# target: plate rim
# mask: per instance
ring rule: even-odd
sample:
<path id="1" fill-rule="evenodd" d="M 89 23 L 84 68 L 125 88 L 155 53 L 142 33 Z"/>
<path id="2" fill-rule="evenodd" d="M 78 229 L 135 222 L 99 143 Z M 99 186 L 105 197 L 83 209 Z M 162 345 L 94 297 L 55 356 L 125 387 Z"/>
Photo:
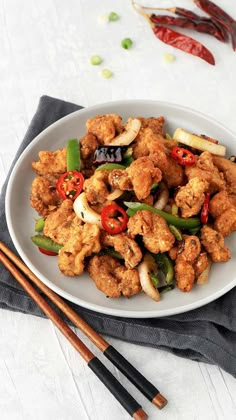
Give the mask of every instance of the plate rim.
<path id="1" fill-rule="evenodd" d="M 29 149 L 39 142 L 41 138 L 48 134 L 56 127 L 73 118 L 78 114 L 90 112 L 94 112 L 102 107 L 114 106 L 138 104 L 147 105 L 163 106 L 174 109 L 177 109 L 186 113 L 190 113 L 199 117 L 222 129 L 235 139 L 235 133 L 230 129 L 213 117 L 195 109 L 190 107 L 170 102 L 158 100 L 138 99 L 125 99 L 127 100 L 110 101 L 89 106 L 72 112 L 56 121 L 47 127 L 35 137 L 23 151 L 14 165 L 10 174 L 7 186 L 5 200 L 5 211 L 7 224 L 12 241 L 17 251 L 24 262 L 36 276 L 52 290 L 64 298 L 84 308 L 98 313 L 121 318 L 160 318 L 166 316 L 170 316 L 179 314 L 199 308 L 217 299 L 225 294 L 236 286 L 236 278 L 219 290 L 210 295 L 203 298 L 193 303 L 189 303 L 178 308 L 162 309 L 149 311 L 129 311 L 116 308 L 108 308 L 92 303 L 87 302 L 76 297 L 62 289 L 46 278 L 28 259 L 20 245 L 13 229 L 10 218 L 10 199 L 14 176 L 17 170 Z"/>

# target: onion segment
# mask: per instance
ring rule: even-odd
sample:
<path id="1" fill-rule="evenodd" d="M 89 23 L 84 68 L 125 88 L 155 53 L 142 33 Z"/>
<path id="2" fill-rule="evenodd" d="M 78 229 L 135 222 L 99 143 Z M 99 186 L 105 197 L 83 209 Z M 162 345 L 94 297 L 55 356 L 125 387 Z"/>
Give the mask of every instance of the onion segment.
<path id="1" fill-rule="evenodd" d="M 124 131 L 112 140 L 111 141 L 108 145 L 113 146 L 122 146 L 129 145 L 137 136 L 141 127 L 141 121 L 135 118 L 129 118 L 125 126 L 125 131 Z"/>
<path id="2" fill-rule="evenodd" d="M 97 213 L 92 209 L 90 207 L 87 200 L 85 192 L 83 192 L 75 199 L 73 207 L 75 212 L 78 218 L 85 222 L 98 225 L 101 229 L 102 228 L 101 219 L 101 215 Z"/>
<path id="3" fill-rule="evenodd" d="M 226 152 L 226 150 L 225 146 L 218 144 L 213 143 L 194 134 L 192 134 L 188 132 L 181 128 L 177 128 L 174 133 L 173 138 L 173 139 L 178 141 L 178 142 L 189 146 L 202 151 L 207 151 L 215 155 L 224 156 L 225 156 Z"/>
<path id="4" fill-rule="evenodd" d="M 151 257 L 155 264 L 155 262 L 151 255 L 146 254 L 144 257 L 143 261 L 139 264 L 138 269 L 140 280 L 141 285 L 144 292 L 152 299 L 157 302 L 160 300 L 160 294 L 158 290 L 154 286 L 150 277 L 152 265 L 153 264 L 151 260 L 149 260 Z"/>
<path id="5" fill-rule="evenodd" d="M 110 201 L 116 200 L 118 198 L 124 193 L 124 191 L 117 188 L 118 189 L 116 189 L 108 195 L 106 199 Z"/>
<path id="6" fill-rule="evenodd" d="M 154 203 L 153 207 L 154 207 L 160 210 L 163 210 L 167 203 L 169 198 L 169 191 L 165 184 L 162 181 L 160 184 L 160 193 L 158 197 L 158 200 Z"/>
<path id="7" fill-rule="evenodd" d="M 209 275 L 211 268 L 212 262 L 208 257 L 209 264 L 206 268 L 199 276 L 196 281 L 197 284 L 200 285 L 207 283 L 209 276 Z"/>

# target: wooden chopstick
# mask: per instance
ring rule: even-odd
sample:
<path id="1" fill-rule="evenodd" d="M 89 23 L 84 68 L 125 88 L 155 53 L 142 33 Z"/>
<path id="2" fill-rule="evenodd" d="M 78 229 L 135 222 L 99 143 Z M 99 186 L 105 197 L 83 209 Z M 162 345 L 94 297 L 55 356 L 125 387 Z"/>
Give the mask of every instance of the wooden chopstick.
<path id="1" fill-rule="evenodd" d="M 3 264 L 40 308 L 75 348 L 86 362 L 88 366 L 108 389 L 124 408 L 135 420 L 146 420 L 148 417 L 141 407 L 141 406 L 128 392 L 118 381 L 102 363 L 86 346 L 60 317 L 57 313 L 47 302 L 34 288 L 15 266 L 10 261 L 4 253 L 0 251 L 0 260 Z M 1 244 L 1 250 L 2 248 L 2 242 Z"/>
<path id="2" fill-rule="evenodd" d="M 160 393 L 156 387 L 152 384 L 134 367 L 112 346 L 105 340 L 85 321 L 68 305 L 55 293 L 39 280 L 25 264 L 10 250 L 0 241 L 0 250 L 11 259 L 18 268 L 27 275 L 27 276 L 44 294 L 48 296 L 51 301 L 84 333 L 103 353 L 135 386 L 154 404 L 161 409 L 166 405 L 167 401 L 165 397 Z"/>

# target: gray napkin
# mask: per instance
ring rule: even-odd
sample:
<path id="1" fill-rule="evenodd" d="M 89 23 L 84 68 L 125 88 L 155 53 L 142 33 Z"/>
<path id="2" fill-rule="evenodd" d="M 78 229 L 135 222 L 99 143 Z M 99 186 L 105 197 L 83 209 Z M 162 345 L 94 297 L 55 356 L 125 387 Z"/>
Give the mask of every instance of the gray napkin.
<path id="1" fill-rule="evenodd" d="M 119 318 L 100 314 L 69 303 L 86 321 L 100 333 L 112 336 L 127 341 L 166 350 L 176 355 L 190 359 L 217 365 L 236 377 L 236 289 L 233 289 L 221 298 L 203 307 L 180 315 L 162 318 L 142 319 Z M 22 143 L 16 155 L 15 161 L 32 139 L 48 126 L 68 114 L 82 107 L 47 96 L 43 96 L 40 100 L 38 108 Z M 43 316 L 42 312 L 6 270 L 0 264 L 0 308 L 32 314 L 38 316 Z M 1 193 L 0 206 L 0 239 L 15 252 L 6 224 L 4 204 L 7 179 Z"/>

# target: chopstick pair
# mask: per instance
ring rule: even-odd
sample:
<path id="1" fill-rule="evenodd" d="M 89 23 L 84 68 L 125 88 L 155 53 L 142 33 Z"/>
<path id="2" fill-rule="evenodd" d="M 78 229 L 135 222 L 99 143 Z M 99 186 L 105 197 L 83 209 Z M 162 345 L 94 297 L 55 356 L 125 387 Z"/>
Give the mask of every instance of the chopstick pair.
<path id="1" fill-rule="evenodd" d="M 9 249 L 0 241 L 0 260 L 2 263 L 42 310 L 74 347 L 86 362 L 88 366 L 103 383 L 131 416 L 137 420 L 143 420 L 149 418 L 143 410 L 141 406 L 128 392 L 99 360 L 85 345 L 64 321 L 60 317 L 56 312 L 34 288 L 28 280 L 23 276 L 22 272 L 65 314 L 70 321 L 84 333 L 121 372 L 154 404 L 160 409 L 166 405 L 167 401 L 154 385 L 152 384 L 134 367 L 112 346 L 105 340 L 85 321 L 68 305 L 55 293 L 39 280 L 27 266 Z M 15 264 L 14 266 L 11 261 Z"/>

